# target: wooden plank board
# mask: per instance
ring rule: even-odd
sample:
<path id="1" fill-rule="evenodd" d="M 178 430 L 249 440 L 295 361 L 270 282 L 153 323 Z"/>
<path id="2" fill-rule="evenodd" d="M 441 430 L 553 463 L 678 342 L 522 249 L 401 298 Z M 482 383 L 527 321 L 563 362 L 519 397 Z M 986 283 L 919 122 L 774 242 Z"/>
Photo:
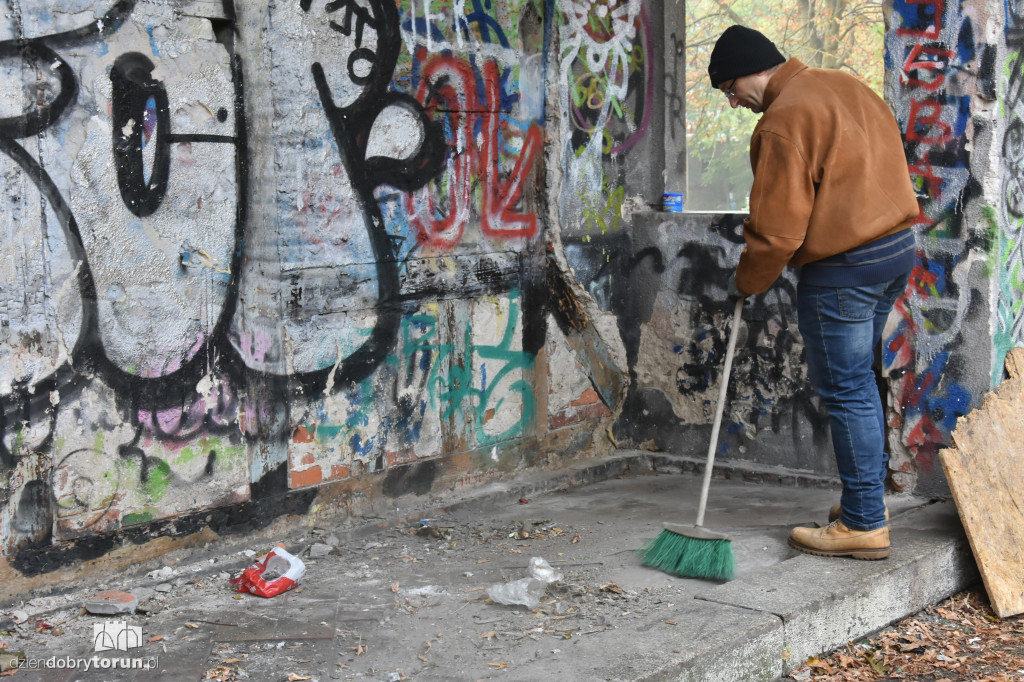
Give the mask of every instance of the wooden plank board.
<path id="1" fill-rule="evenodd" d="M 1024 613 L 1024 348 L 1015 348 L 1008 354 L 1006 364 L 1009 376 L 995 391 L 986 395 L 981 407 L 960 418 L 952 435 L 953 447 L 941 450 L 939 456 L 992 606 L 1000 618 Z"/>

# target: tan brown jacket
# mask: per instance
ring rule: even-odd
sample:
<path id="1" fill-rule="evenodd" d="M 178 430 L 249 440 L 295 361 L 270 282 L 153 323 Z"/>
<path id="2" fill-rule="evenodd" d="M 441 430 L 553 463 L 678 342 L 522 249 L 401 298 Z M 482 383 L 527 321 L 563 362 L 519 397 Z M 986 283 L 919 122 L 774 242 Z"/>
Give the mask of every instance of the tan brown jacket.
<path id="1" fill-rule="evenodd" d="M 907 228 L 920 212 L 908 172 L 899 127 L 885 102 L 856 78 L 842 71 L 809 68 L 795 58 L 783 64 L 771 78 L 763 96 L 764 113 L 751 136 L 750 151 L 754 180 L 750 196 L 750 214 L 744 223 L 745 246 L 736 273 L 736 286 L 746 294 L 758 294 L 769 288 L 787 264 L 794 267 L 828 257 Z"/>

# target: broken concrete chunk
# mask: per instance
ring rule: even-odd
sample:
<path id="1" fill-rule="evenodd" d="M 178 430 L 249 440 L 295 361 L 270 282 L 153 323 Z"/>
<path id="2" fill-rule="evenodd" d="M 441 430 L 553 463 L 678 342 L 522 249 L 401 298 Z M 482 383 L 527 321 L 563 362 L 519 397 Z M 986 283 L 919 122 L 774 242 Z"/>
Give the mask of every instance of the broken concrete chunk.
<path id="1" fill-rule="evenodd" d="M 330 554 L 333 548 L 329 545 L 321 543 L 314 543 L 309 549 L 309 557 L 315 559 L 324 557 Z"/>
<path id="2" fill-rule="evenodd" d="M 163 583 L 154 587 L 154 591 L 161 593 L 168 593 L 173 589 L 171 584 L 167 583 Z"/>
<path id="3" fill-rule="evenodd" d="M 156 593 L 153 588 L 145 587 L 139 587 L 133 589 L 131 593 L 137 598 L 140 603 L 141 603 L 153 597 Z"/>
<path id="4" fill-rule="evenodd" d="M 134 613 L 138 605 L 138 599 L 130 593 L 110 590 L 102 592 L 86 600 L 84 606 L 89 613 L 100 615 L 112 615 L 126 613 Z"/>
<path id="5" fill-rule="evenodd" d="M 26 659 L 24 652 L 19 651 L 17 652 L 9 651 L 5 648 L 0 650 L 0 671 L 5 673 L 20 666 Z"/>
<path id="6" fill-rule="evenodd" d="M 165 580 L 174 574 L 172 567 L 166 566 L 165 567 L 151 571 L 146 574 L 147 578 L 155 580 Z"/>

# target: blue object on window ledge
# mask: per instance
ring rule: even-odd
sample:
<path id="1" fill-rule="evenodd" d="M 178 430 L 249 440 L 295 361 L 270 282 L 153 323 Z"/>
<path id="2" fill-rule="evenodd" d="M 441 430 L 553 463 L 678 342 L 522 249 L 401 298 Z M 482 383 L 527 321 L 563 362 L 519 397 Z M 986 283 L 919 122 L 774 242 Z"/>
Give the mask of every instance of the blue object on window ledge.
<path id="1" fill-rule="evenodd" d="M 663 211 L 678 213 L 683 212 L 684 193 L 663 193 Z"/>

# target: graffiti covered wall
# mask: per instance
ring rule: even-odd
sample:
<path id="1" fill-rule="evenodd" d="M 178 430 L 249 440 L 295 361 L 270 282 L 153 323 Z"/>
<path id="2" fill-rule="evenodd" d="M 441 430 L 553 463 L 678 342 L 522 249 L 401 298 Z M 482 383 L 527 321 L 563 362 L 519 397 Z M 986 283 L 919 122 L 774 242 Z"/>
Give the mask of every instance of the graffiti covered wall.
<path id="1" fill-rule="evenodd" d="M 993 188 L 998 182 L 999 122 L 996 112 L 998 55 L 1001 51 L 1000 36 L 991 29 L 1002 20 L 1002 8 L 992 3 L 964 3 L 951 0 L 893 3 L 886 43 L 887 91 L 903 132 L 911 177 L 917 190 L 921 212 L 914 226 L 918 241 L 918 262 L 905 295 L 898 301 L 883 340 L 883 364 L 890 381 L 890 466 L 897 487 L 917 479 L 919 490 L 942 489 L 938 450 L 948 445 L 958 417 L 969 412 L 1002 377 L 1005 352 L 1021 338 L 1004 314 L 994 337 L 992 329 L 996 306 L 1005 309 L 1018 304 L 997 301 L 992 290 L 993 279 L 1003 282 L 1001 297 L 1019 298 L 1008 284 L 1007 259 L 1000 255 L 1005 211 Z"/>
<path id="2" fill-rule="evenodd" d="M 325 505 L 379 512 L 392 497 L 460 486 L 549 460 L 545 443 L 557 439 L 555 458 L 595 449 L 592 422 L 611 415 L 563 334 L 546 299 L 545 138 L 557 130 L 544 84 L 559 67 L 550 46 L 557 27 L 587 19 L 541 2 L 309 0 L 270 4 L 201 0 L 79 0 L 55 10 L 50 2 L 6 0 L 0 29 L 0 177 L 4 190 L 0 229 L 0 539 L 6 561 L 22 574 L 38 574 L 107 552 L 125 537 L 143 543 L 146 528 L 162 535 L 258 526 L 275 517 Z M 602 144 L 627 117 L 625 92 L 614 108 L 588 94 L 573 109 L 578 125 Z M 640 69 L 621 39 L 599 34 L 622 77 Z M 604 67 L 596 62 L 578 87 L 594 90 Z M 595 25 L 620 20 L 594 11 Z M 640 14 L 630 5 L 630 27 Z"/>

